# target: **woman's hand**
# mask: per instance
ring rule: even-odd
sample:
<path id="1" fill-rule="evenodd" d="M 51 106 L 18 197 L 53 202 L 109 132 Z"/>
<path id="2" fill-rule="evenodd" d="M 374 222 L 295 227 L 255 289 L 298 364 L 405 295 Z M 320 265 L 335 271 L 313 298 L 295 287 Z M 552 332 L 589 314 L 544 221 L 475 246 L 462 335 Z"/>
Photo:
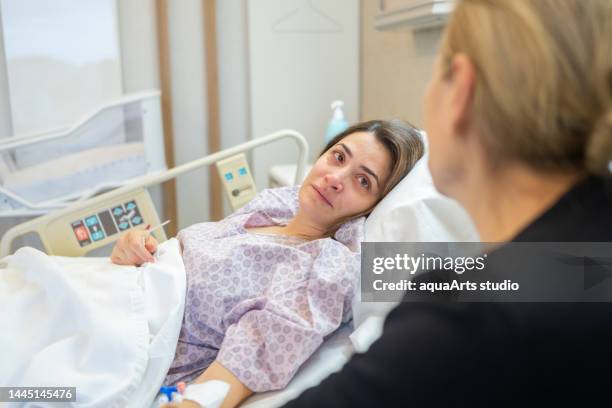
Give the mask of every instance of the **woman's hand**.
<path id="1" fill-rule="evenodd" d="M 156 251 L 158 243 L 154 237 L 146 230 L 130 230 L 118 240 L 111 254 L 111 261 L 116 264 L 123 265 L 134 265 L 139 266 L 146 262 L 154 262 L 154 257 L 151 255 Z"/>

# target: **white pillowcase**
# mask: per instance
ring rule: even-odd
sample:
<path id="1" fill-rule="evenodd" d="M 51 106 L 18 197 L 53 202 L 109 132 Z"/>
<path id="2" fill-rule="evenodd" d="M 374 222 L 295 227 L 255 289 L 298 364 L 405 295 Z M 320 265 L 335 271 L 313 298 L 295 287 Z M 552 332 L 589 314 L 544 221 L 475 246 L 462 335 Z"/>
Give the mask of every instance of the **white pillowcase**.
<path id="1" fill-rule="evenodd" d="M 365 228 L 365 242 L 472 242 L 479 241 L 478 234 L 470 217 L 458 202 L 442 195 L 435 189 L 427 163 L 427 154 L 418 162 L 408 175 L 378 204 L 366 221 Z M 364 352 L 379 335 L 382 330 L 382 321 L 386 315 L 396 304 L 395 302 L 361 302 L 359 290 L 352 303 L 355 332 L 350 336 L 356 351 Z"/>
<path id="2" fill-rule="evenodd" d="M 470 217 L 458 202 L 442 195 L 435 189 L 427 163 L 428 155 L 419 160 L 411 171 L 376 207 L 366 221 L 365 230 L 365 240 L 373 242 L 449 242 L 458 241 L 465 242 L 478 241 L 478 236 Z"/>

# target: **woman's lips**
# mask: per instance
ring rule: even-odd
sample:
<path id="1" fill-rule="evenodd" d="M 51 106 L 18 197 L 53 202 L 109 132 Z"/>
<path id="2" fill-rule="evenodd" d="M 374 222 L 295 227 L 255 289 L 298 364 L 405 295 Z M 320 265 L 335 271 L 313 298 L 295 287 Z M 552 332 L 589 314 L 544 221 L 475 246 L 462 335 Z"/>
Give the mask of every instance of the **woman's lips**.
<path id="1" fill-rule="evenodd" d="M 326 198 L 324 194 L 322 194 L 318 188 L 316 186 L 312 185 L 313 188 L 324 201 L 325 202 L 331 207 L 333 208 L 333 206 L 330 201 Z"/>

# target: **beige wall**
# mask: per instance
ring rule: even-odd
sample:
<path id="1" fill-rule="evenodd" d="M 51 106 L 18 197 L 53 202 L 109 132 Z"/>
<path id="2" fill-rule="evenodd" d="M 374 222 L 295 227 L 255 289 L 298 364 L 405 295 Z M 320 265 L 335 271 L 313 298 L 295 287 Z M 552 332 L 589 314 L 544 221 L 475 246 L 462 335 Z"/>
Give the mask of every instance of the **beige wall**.
<path id="1" fill-rule="evenodd" d="M 422 98 L 427 84 L 431 75 L 437 48 L 441 35 L 441 28 L 413 33 L 409 31 L 378 31 L 374 29 L 374 19 L 378 11 L 379 2 L 372 0 L 362 0 L 361 77 L 361 120 L 399 118 L 409 121 L 417 126 L 422 126 Z"/>

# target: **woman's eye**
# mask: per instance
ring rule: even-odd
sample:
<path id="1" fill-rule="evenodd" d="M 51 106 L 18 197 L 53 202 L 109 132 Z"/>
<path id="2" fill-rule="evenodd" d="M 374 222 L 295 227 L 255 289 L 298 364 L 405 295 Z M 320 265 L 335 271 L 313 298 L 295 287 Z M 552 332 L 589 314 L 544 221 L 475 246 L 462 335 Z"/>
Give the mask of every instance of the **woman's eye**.
<path id="1" fill-rule="evenodd" d="M 340 152 L 334 152 L 334 156 L 337 161 L 341 163 L 344 161 L 344 155 Z"/>
<path id="2" fill-rule="evenodd" d="M 359 180 L 360 185 L 365 188 L 368 189 L 369 189 L 370 184 L 368 179 L 365 177 L 360 177 Z"/>

